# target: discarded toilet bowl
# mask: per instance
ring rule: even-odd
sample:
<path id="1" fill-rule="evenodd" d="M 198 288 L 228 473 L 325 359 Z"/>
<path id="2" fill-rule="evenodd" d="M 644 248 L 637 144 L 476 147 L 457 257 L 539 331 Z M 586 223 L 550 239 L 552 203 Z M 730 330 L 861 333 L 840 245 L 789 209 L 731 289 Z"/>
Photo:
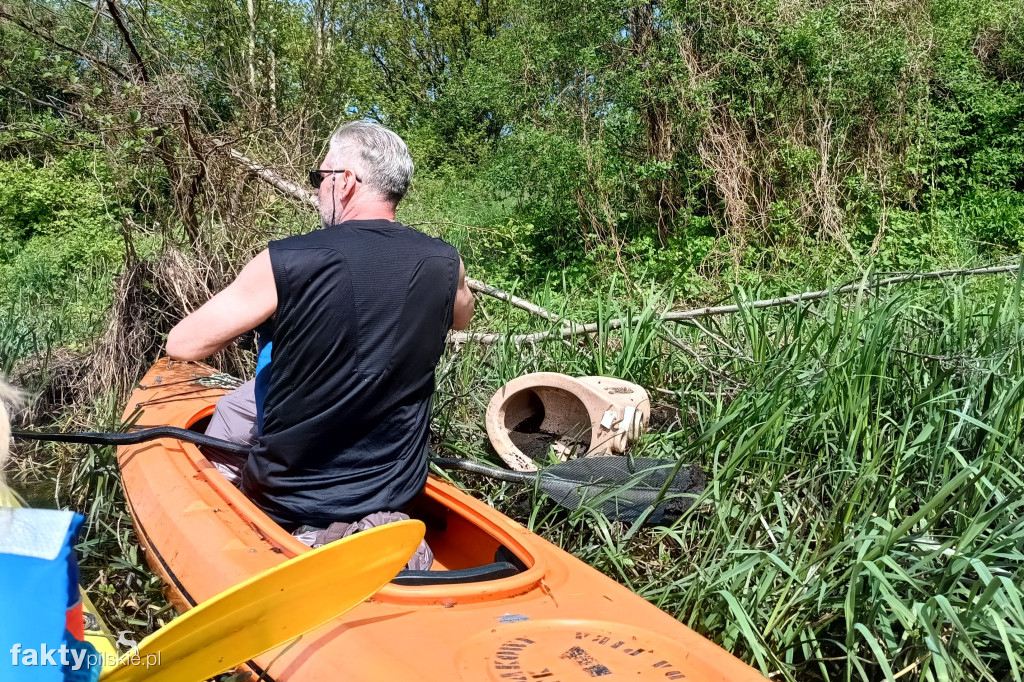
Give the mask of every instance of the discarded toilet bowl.
<path id="1" fill-rule="evenodd" d="M 551 447 L 562 461 L 574 456 L 623 453 L 629 442 L 638 437 L 649 424 L 650 404 L 648 393 L 639 385 L 612 377 L 595 376 L 575 378 L 564 374 L 544 372 L 524 375 L 509 382 L 495 393 L 486 410 L 486 426 L 489 438 L 496 451 L 511 468 L 520 471 L 537 471 L 534 459 L 546 456 Z"/>

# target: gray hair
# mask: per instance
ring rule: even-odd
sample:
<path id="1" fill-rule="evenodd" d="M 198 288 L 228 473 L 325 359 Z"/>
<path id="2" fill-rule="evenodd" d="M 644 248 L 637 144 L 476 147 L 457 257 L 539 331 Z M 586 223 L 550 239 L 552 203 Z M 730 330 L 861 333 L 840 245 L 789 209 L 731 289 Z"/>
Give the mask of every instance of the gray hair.
<path id="1" fill-rule="evenodd" d="M 410 186 L 414 170 L 413 162 L 406 145 L 400 136 L 384 126 L 368 121 L 356 121 L 341 125 L 331 137 L 330 145 L 333 150 L 353 150 L 361 162 L 362 182 L 385 198 L 396 204 L 404 197 Z"/>

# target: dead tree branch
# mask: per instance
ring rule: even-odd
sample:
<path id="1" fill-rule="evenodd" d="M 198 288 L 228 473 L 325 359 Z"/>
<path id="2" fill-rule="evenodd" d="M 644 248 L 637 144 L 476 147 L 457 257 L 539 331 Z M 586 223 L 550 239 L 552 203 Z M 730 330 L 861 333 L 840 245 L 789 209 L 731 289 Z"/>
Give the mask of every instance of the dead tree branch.
<path id="1" fill-rule="evenodd" d="M 846 285 L 838 288 L 807 292 L 777 298 L 758 300 L 746 303 L 668 312 L 658 316 L 663 321 L 680 322 L 715 316 L 733 314 L 743 309 L 759 309 L 798 304 L 802 302 L 818 300 L 835 296 L 881 288 L 912 281 L 921 281 L 960 277 L 1005 274 L 1019 270 L 1020 264 L 970 269 L 945 270 L 926 273 L 911 273 L 881 279 L 873 282 L 865 281 Z M 518 335 L 458 332 L 449 335 L 449 341 L 457 343 L 473 342 L 487 344 L 508 340 L 514 343 L 532 343 L 552 338 L 565 338 L 576 335 L 597 332 L 601 325 L 596 322 L 584 325 L 571 325 L 560 331 L 550 331 Z M 620 328 L 629 322 L 629 318 L 617 318 L 604 323 L 606 329 Z"/>
<path id="2" fill-rule="evenodd" d="M 123 21 L 115 3 L 111 0 L 107 0 L 106 4 L 109 10 L 110 15 L 127 46 L 131 55 L 133 65 L 137 70 L 142 81 L 146 83 L 150 83 L 150 79 L 147 67 L 132 38 L 127 27 Z"/>
<path id="3" fill-rule="evenodd" d="M 0 8 L 0 19 L 4 19 L 17 26 L 24 31 L 61 49 L 76 55 L 88 63 L 95 64 L 109 71 L 124 80 L 130 80 L 128 75 L 122 70 L 106 61 L 60 41 L 50 33 L 43 31 L 40 27 L 31 25 L 19 18 Z"/>
<path id="4" fill-rule="evenodd" d="M 269 167 L 256 163 L 240 152 L 219 140 L 215 142 L 218 147 L 224 149 L 235 163 L 252 173 L 257 178 L 273 187 L 280 194 L 298 201 L 303 204 L 318 210 L 319 204 L 315 194 L 306 191 L 297 184 L 286 179 Z"/>

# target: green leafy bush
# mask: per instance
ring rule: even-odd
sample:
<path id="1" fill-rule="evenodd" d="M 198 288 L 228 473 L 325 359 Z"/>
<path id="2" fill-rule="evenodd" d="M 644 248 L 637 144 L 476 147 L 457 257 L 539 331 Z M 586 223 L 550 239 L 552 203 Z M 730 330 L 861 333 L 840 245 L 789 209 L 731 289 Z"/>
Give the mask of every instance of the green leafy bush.
<path id="1" fill-rule="evenodd" d="M 73 269 L 97 263 L 112 263 L 121 253 L 116 206 L 106 197 L 109 190 L 100 174 L 106 171 L 91 154 L 72 153 L 40 168 L 24 160 L 0 162 L 0 262 L 14 266 L 25 249 L 46 254 L 52 258 L 53 273 L 68 273 Z"/>
<path id="2" fill-rule="evenodd" d="M 94 331 L 109 303 L 109 290 L 114 272 L 122 262 L 123 246 L 119 230 L 117 203 L 112 202 L 105 167 L 92 152 L 72 152 L 39 167 L 24 159 L 0 162 L 0 310 L 8 322 L 0 341 L 0 364 L 9 367 L 18 357 L 59 344 L 73 343 Z"/>

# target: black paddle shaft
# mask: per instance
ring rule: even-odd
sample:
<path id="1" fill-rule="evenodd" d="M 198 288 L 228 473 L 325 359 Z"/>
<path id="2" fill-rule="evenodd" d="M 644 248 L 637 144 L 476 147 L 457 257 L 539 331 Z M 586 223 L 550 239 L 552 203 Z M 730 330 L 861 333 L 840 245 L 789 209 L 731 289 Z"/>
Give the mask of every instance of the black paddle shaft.
<path id="1" fill-rule="evenodd" d="M 117 446 L 134 445 L 162 438 L 169 438 L 217 449 L 234 454 L 248 455 L 251 448 L 245 445 L 224 440 L 186 429 L 169 426 L 158 426 L 131 432 L 87 432 L 53 433 L 17 430 L 12 430 L 12 436 L 17 439 L 21 439 L 94 445 Z"/>
<path id="2" fill-rule="evenodd" d="M 585 506 L 612 519 L 633 523 L 647 512 L 646 523 L 669 522 L 683 513 L 706 488 L 706 476 L 696 465 L 684 466 L 678 462 L 650 458 L 598 457 L 579 458 L 554 465 L 538 472 L 525 472 L 506 470 L 469 460 L 433 457 L 429 460 L 441 469 L 461 471 L 507 482 L 535 485 L 560 505 L 573 510 Z M 250 454 L 249 446 L 220 439 L 179 427 L 159 426 L 131 432 L 90 432 L 52 433 L 18 430 L 12 431 L 12 437 L 21 439 L 112 446 L 134 445 L 162 438 L 170 438 L 243 456 Z"/>

